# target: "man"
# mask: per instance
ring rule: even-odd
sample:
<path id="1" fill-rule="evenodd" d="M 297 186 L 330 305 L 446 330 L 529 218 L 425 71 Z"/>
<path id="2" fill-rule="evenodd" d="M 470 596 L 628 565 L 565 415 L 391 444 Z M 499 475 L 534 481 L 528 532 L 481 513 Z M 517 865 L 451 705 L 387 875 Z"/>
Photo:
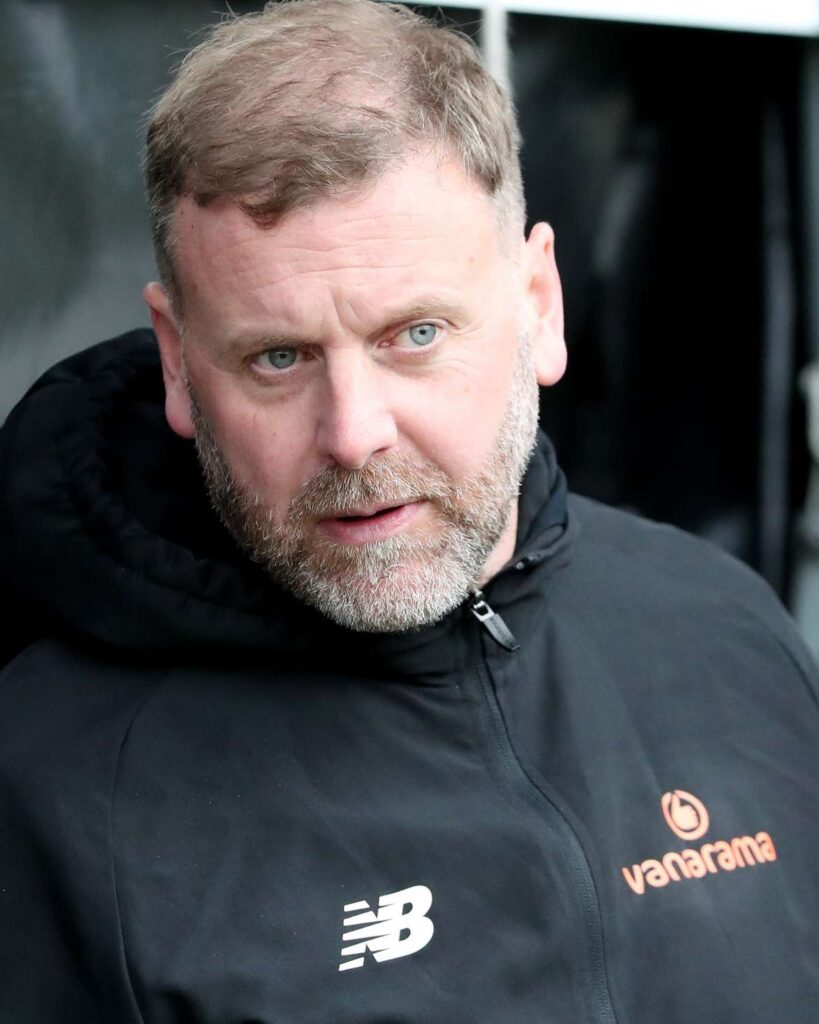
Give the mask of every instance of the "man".
<path id="1" fill-rule="evenodd" d="M 536 434 L 537 386 L 556 383 L 564 369 L 561 302 L 550 228 L 537 224 L 526 239 L 512 108 L 466 41 L 400 9 L 361 0 L 297 0 L 221 24 L 184 61 L 150 121 L 147 172 L 161 281 L 145 288 L 155 333 L 136 331 L 67 361 L 44 376 L 12 415 L 4 431 L 3 564 L 19 620 L 35 639 L 9 663 L 0 682 L 0 1020 L 16 1024 L 177 1024 L 547 1022 L 778 1024 L 819 1019 L 818 721 L 815 673 L 775 597 L 747 570 L 691 538 L 573 497 L 569 502 L 550 444 Z"/>

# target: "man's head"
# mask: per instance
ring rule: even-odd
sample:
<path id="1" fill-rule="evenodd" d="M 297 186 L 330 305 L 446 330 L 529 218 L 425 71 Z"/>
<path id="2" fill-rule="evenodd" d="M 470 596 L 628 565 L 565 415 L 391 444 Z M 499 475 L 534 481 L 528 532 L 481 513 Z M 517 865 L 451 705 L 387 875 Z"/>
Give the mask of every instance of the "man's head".
<path id="1" fill-rule="evenodd" d="M 471 42 L 398 5 L 357 0 L 288 0 L 269 4 L 261 12 L 223 21 L 184 59 L 171 85 L 154 108 L 148 131 L 146 174 L 159 269 L 163 282 L 178 303 L 181 299 L 174 267 L 174 212 L 180 196 L 189 195 L 201 204 L 229 196 L 260 224 L 270 226 L 289 211 L 325 199 L 343 196 L 376 179 L 407 150 L 421 150 L 454 157 L 467 177 L 480 184 L 495 202 L 500 220 L 515 238 L 523 231 L 524 205 L 518 155 L 519 137 L 512 103 L 483 66 Z"/>
<path id="2" fill-rule="evenodd" d="M 163 361 L 168 422 L 182 436 L 195 438 L 214 504 L 240 543 L 284 585 L 346 627 L 373 631 L 410 629 L 436 620 L 461 601 L 469 587 L 493 575 L 513 553 L 518 488 L 532 447 L 537 420 L 537 383 L 553 384 L 563 372 L 562 310 L 550 228 L 538 224 L 525 242 L 512 108 L 467 42 L 396 8 L 363 0 L 295 0 L 218 28 L 187 63 L 159 106 L 150 129 L 148 174 L 163 283 L 146 289 Z"/>

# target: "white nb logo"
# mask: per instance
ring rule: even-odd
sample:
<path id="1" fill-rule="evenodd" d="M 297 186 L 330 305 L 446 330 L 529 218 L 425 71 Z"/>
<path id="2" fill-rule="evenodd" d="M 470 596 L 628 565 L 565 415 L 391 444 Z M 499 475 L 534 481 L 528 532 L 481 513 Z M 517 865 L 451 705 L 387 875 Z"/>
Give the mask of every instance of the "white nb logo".
<path id="1" fill-rule="evenodd" d="M 432 904 L 432 894 L 426 886 L 419 885 L 379 897 L 379 910 L 375 914 L 365 900 L 344 906 L 345 917 L 343 923 L 345 930 L 341 940 L 346 944 L 341 951 L 341 957 L 352 957 L 341 962 L 338 969 L 342 971 L 362 967 L 365 961 L 364 953 L 369 950 L 377 962 L 408 956 L 428 945 L 434 931 L 433 922 L 426 916 Z"/>

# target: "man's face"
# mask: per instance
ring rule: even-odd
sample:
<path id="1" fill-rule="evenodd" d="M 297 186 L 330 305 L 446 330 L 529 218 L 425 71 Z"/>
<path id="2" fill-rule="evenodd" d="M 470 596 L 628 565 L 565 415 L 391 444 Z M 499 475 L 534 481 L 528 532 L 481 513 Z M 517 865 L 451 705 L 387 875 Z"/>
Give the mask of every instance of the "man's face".
<path id="1" fill-rule="evenodd" d="M 201 207 L 183 199 L 176 220 L 176 257 L 184 305 L 184 346 L 159 286 L 146 289 L 163 355 L 169 423 L 182 436 L 195 437 L 212 498 L 229 528 L 250 554 L 296 595 L 349 628 L 373 631 L 409 629 L 437 620 L 464 598 L 467 588 L 494 574 L 513 553 L 517 491 L 534 437 L 538 383 L 553 383 L 563 370 L 558 293 L 549 229 L 541 224 L 512 257 L 502 248 L 494 208 L 481 189 L 466 179 L 455 165 L 411 156 L 360 194 L 293 212 L 272 229 L 261 229 L 232 204 Z"/>

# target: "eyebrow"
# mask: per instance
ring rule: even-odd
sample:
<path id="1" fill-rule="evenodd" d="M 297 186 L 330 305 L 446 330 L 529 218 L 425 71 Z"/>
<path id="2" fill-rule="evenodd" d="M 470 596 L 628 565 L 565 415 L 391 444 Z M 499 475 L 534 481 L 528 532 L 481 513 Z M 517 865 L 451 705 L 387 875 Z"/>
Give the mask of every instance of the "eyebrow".
<path id="1" fill-rule="evenodd" d="M 237 355 L 243 355 L 251 351 L 284 348 L 302 348 L 314 343 L 306 339 L 301 339 L 289 334 L 279 334 L 272 332 L 250 332 L 223 339 L 223 345 L 226 352 Z"/>
<path id="2" fill-rule="evenodd" d="M 376 335 L 392 326 L 429 316 L 447 316 L 457 321 L 464 321 L 469 317 L 466 308 L 455 297 L 435 294 L 429 294 L 418 298 L 408 304 L 386 309 L 381 315 L 381 324 L 373 331 L 367 333 Z M 319 338 L 300 337 L 295 333 L 291 334 L 275 331 L 248 332 L 224 339 L 225 348 L 231 352 L 241 354 L 257 349 L 300 348 L 322 343 Z"/>
<path id="3" fill-rule="evenodd" d="M 468 315 L 465 306 L 452 296 L 448 296 L 437 294 L 429 294 L 422 297 L 405 306 L 398 306 L 385 312 L 385 327 L 425 316 L 447 314 L 458 320 L 467 319 Z"/>

